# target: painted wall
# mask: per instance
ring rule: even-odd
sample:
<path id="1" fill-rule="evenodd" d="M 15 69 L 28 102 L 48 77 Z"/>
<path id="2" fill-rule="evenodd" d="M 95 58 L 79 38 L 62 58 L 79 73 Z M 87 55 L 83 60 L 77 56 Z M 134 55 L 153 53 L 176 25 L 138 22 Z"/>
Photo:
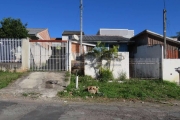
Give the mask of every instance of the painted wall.
<path id="1" fill-rule="evenodd" d="M 137 47 L 137 51 L 134 55 L 134 58 L 162 58 L 163 54 L 163 47 L 161 45 L 157 45 L 151 46 L 143 45 L 145 46 L 141 46 Z"/>
<path id="2" fill-rule="evenodd" d="M 110 70 L 114 71 L 113 72 L 114 78 L 118 78 L 121 73 L 124 72 L 126 73 L 127 78 L 129 78 L 129 52 L 119 52 L 118 54 L 120 59 L 122 60 L 119 60 L 115 58 L 115 59 L 111 61 L 110 68 Z M 84 69 L 85 71 L 85 75 L 89 75 L 94 78 L 96 78 L 97 77 L 98 69 L 95 68 L 97 62 L 96 59 L 95 60 L 92 56 L 89 56 L 85 57 L 85 65 Z M 108 61 L 104 60 L 101 62 L 104 64 Z"/>
<path id="3" fill-rule="evenodd" d="M 22 39 L 22 70 L 29 70 L 30 66 L 30 44 L 29 39 Z"/>
<path id="4" fill-rule="evenodd" d="M 40 66 L 45 64 L 49 58 L 50 56 L 51 58 L 52 52 L 52 51 L 50 47 L 49 48 L 45 47 L 42 46 L 41 43 L 29 43 L 32 44 L 30 46 L 31 52 L 30 50 L 31 58 L 31 66 L 33 64 L 38 67 L 40 67 Z M 41 59 L 40 57 L 41 55 Z"/>
<path id="5" fill-rule="evenodd" d="M 167 81 L 179 83 L 179 76 L 178 72 L 175 71 L 175 68 L 180 67 L 180 59 L 164 59 L 163 62 L 163 80 L 167 80 Z"/>
<path id="6" fill-rule="evenodd" d="M 38 33 L 37 36 L 40 38 L 44 40 L 50 40 L 50 36 L 47 28 L 46 30 L 44 30 Z"/>

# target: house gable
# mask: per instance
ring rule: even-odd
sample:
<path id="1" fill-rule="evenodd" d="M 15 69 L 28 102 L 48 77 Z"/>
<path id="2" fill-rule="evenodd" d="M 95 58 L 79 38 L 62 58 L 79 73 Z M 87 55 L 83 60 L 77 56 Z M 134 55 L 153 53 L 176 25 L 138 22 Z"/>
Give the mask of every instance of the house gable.
<path id="1" fill-rule="evenodd" d="M 30 38 L 34 40 L 38 39 L 45 40 L 50 40 L 50 36 L 48 30 L 49 29 L 39 28 L 27 28 L 28 32 Z"/>

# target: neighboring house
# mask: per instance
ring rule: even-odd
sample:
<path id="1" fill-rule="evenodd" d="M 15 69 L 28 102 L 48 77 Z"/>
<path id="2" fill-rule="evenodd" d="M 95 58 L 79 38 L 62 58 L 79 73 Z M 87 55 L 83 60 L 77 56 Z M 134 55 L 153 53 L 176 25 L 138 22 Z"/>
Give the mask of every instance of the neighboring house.
<path id="1" fill-rule="evenodd" d="M 131 38 L 130 41 L 134 42 L 134 43 L 130 45 L 129 50 L 130 54 L 130 58 L 143 58 L 147 57 L 152 58 L 162 58 L 163 51 L 161 50 L 163 49 L 162 46 L 164 46 L 164 40 L 163 35 L 158 34 L 149 30 L 145 30 Z M 170 59 L 176 59 L 180 58 L 179 50 L 180 48 L 180 41 L 178 41 L 173 38 L 166 37 L 166 48 L 167 58 Z"/>
<path id="2" fill-rule="evenodd" d="M 134 30 L 122 29 L 114 29 L 100 28 L 100 29 L 97 33 L 97 35 L 100 35 L 107 36 L 105 35 L 110 36 L 121 36 L 126 38 L 130 38 L 134 36 Z"/>
<path id="3" fill-rule="evenodd" d="M 50 36 L 47 28 L 27 28 L 29 37 L 31 38 L 29 39 L 35 40 L 39 40 L 37 39 L 44 40 L 50 40 Z"/>
<path id="4" fill-rule="evenodd" d="M 75 40 L 72 36 L 74 35 L 78 36 L 80 35 L 80 31 L 64 31 L 62 34 L 62 40 L 70 40 L 71 42 L 71 51 L 70 51 L 72 55 L 71 58 L 71 60 L 75 60 L 78 55 L 79 57 L 80 51 L 80 40 L 79 42 L 80 38 L 79 36 L 79 40 Z M 94 44 L 86 43 L 83 39 L 82 44 L 83 48 L 83 52 L 86 53 L 94 48 L 94 46 L 97 46 Z M 82 34 L 84 37 L 84 32 Z"/>
<path id="5" fill-rule="evenodd" d="M 113 47 L 115 45 L 119 45 L 119 52 L 128 52 L 128 46 L 132 41 L 129 40 L 129 38 L 127 38 L 120 36 L 109 36 L 105 35 L 107 36 L 103 35 L 84 35 L 83 38 L 83 42 L 94 44 L 97 44 L 97 42 L 105 43 L 105 47 L 109 48 L 108 49 Z"/>
<path id="6" fill-rule="evenodd" d="M 113 47 L 113 45 L 119 45 L 119 52 L 128 52 L 128 47 L 131 42 L 129 38 L 133 37 L 134 35 L 134 30 L 122 29 L 107 29 L 101 28 L 97 33 L 97 35 L 87 35 L 83 36 L 83 41 L 86 42 L 90 43 L 97 44 L 98 40 L 99 41 L 103 43 L 105 43 L 105 47 L 109 48 L 108 49 Z"/>

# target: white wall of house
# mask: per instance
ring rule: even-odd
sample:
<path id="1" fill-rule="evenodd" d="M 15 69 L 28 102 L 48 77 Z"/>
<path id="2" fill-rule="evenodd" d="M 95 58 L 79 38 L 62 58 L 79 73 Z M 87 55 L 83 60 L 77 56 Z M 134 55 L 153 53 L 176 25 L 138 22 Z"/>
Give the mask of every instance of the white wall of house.
<path id="1" fill-rule="evenodd" d="M 62 40 L 69 40 L 69 36 L 62 36 Z"/>
<path id="2" fill-rule="evenodd" d="M 145 46 L 141 46 L 137 47 L 137 52 L 138 53 L 134 54 L 134 58 L 163 58 L 163 47 L 161 45 L 157 45 L 151 46 L 143 45 Z"/>
<path id="3" fill-rule="evenodd" d="M 120 59 L 115 58 L 115 59 L 111 61 L 110 68 L 110 70 L 112 70 L 114 78 L 118 78 L 119 76 L 123 71 L 124 74 L 125 72 L 128 80 L 129 76 L 129 52 L 119 52 L 118 54 Z M 85 69 L 85 75 L 89 75 L 94 78 L 96 78 L 97 77 L 98 69 L 97 70 L 94 66 L 98 65 L 96 63 L 96 59 L 95 59 L 91 57 L 86 57 L 85 60 L 85 66 L 84 71 Z M 103 60 L 102 63 L 105 64 L 106 62 L 106 60 Z"/>
<path id="4" fill-rule="evenodd" d="M 175 67 L 176 68 L 180 67 L 180 59 L 164 59 L 163 62 L 163 80 L 167 80 L 167 81 L 179 83 L 179 73 L 175 71 Z"/>
<path id="5" fill-rule="evenodd" d="M 117 36 L 122 36 L 128 38 L 130 38 L 134 36 L 134 30 L 122 29 L 111 29 L 101 28 L 99 31 L 99 35 L 104 35 Z"/>

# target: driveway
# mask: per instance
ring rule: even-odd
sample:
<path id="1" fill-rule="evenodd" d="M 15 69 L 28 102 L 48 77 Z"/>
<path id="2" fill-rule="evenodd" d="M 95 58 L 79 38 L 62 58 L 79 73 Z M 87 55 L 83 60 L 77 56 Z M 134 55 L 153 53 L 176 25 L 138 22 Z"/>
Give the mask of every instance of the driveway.
<path id="1" fill-rule="evenodd" d="M 51 97 L 49 98 L 55 97 L 58 91 L 62 91 L 64 88 L 65 84 L 66 84 L 64 80 L 65 78 L 65 72 L 31 72 L 26 76 L 24 76 L 20 78 L 13 83 L 11 84 L 7 87 L 0 90 L 0 95 L 3 96 L 13 95 L 14 96 L 22 96 L 22 95 L 26 96 L 30 95 L 34 97 Z M 46 84 L 47 81 L 55 82 L 55 84 L 52 84 L 49 88 Z M 53 88 L 50 88 L 51 87 Z"/>

